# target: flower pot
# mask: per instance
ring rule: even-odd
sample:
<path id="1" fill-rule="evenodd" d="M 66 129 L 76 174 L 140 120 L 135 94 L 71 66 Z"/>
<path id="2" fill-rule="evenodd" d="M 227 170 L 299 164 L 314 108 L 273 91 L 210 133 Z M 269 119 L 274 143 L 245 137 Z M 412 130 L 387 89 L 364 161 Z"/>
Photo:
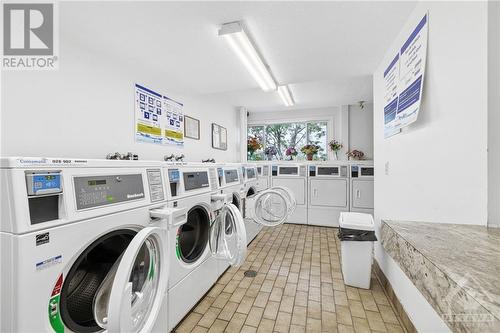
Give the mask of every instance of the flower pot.
<path id="1" fill-rule="evenodd" d="M 307 154 L 306 157 L 308 161 L 312 161 L 314 156 L 314 154 Z"/>
<path id="2" fill-rule="evenodd" d="M 334 151 L 333 160 L 338 160 L 338 151 Z"/>

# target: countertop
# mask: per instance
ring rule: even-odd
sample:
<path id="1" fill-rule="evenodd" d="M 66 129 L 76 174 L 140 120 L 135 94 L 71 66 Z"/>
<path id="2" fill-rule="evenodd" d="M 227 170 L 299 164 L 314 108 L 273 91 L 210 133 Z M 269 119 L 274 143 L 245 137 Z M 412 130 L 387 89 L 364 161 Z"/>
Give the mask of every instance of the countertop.
<path id="1" fill-rule="evenodd" d="M 453 331 L 462 332 L 489 332 L 500 332 L 500 229 L 488 228 L 483 226 L 403 221 L 383 221 L 382 230 L 382 244 L 386 250 L 395 260 L 429 302 L 448 324 Z"/>

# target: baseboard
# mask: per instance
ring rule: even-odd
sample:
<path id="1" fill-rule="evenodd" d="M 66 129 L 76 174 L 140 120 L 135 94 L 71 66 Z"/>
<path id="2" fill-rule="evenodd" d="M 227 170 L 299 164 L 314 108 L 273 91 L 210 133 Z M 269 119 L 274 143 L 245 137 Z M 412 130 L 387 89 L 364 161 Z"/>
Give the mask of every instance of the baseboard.
<path id="1" fill-rule="evenodd" d="M 417 331 L 396 295 L 390 283 L 381 269 L 376 260 L 373 260 L 373 268 L 375 275 L 379 281 L 382 287 L 386 293 L 389 299 L 397 313 L 404 327 L 408 333 L 417 333 Z"/>

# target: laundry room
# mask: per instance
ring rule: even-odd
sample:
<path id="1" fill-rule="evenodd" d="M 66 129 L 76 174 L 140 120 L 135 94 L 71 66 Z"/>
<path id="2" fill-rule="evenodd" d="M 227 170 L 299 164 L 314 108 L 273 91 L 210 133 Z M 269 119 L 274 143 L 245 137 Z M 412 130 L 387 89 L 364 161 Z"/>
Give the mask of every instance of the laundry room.
<path id="1" fill-rule="evenodd" d="M 1 2 L 2 33 L 0 140 L 0 332 L 111 332 L 167 333 L 172 332 L 282 332 L 395 333 L 500 332 L 500 115 L 500 1 L 108 1 L 6 0 Z"/>

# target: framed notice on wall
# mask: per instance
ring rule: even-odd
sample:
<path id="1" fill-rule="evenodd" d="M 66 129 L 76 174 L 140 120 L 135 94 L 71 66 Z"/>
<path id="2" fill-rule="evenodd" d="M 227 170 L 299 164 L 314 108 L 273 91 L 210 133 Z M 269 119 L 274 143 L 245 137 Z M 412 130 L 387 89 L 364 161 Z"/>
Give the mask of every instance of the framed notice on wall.
<path id="1" fill-rule="evenodd" d="M 212 123 L 212 147 L 216 149 L 225 150 L 227 150 L 227 129 L 224 127 L 214 123 Z"/>
<path id="2" fill-rule="evenodd" d="M 188 116 L 184 116 L 184 134 L 186 138 L 190 138 L 192 139 L 199 140 L 200 138 L 200 121 L 197 119 Z"/>

